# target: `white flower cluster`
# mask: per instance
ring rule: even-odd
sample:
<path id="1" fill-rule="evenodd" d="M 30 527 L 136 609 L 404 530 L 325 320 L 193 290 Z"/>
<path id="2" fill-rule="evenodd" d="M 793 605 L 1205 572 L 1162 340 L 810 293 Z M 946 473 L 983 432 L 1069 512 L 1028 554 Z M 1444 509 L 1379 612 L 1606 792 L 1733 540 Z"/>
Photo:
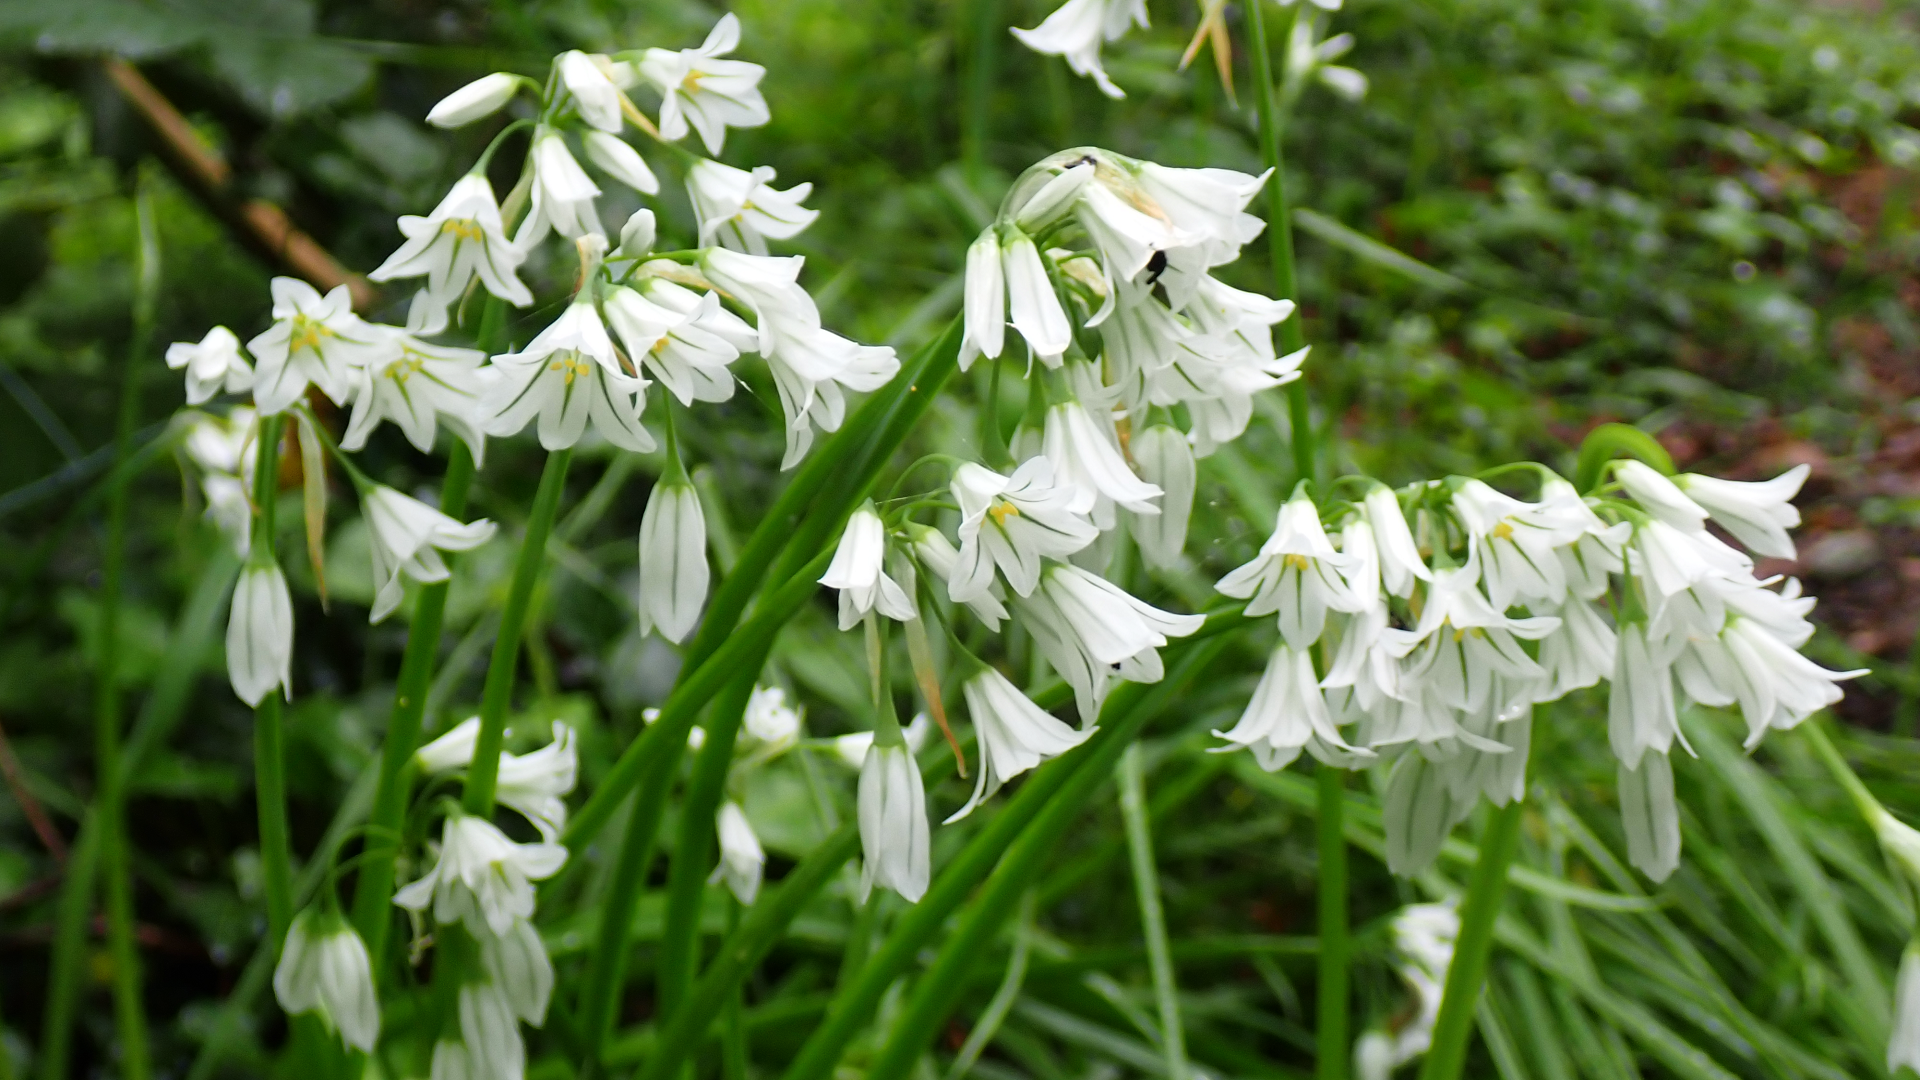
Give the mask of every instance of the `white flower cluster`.
<path id="1" fill-rule="evenodd" d="M 434 862 L 422 876 L 395 892 L 394 904 L 441 924 L 460 923 L 479 945 L 479 960 L 458 990 L 458 1038 L 445 1031 L 434 1047 L 431 1076 L 450 1079 L 523 1076 L 526 1054 L 518 1023 L 543 1024 L 554 982 L 553 969 L 540 936 L 531 923 L 536 901 L 534 883 L 558 873 L 568 853 L 557 841 L 567 819 L 563 797 L 575 787 L 578 755 L 571 727 L 554 720 L 549 744 L 525 755 L 500 753 L 496 792 L 497 802 L 519 813 L 541 834 L 539 842 L 517 843 L 485 818 L 456 811 L 446 818 Z M 475 716 L 417 750 L 414 763 L 429 776 L 470 766 L 481 727 Z"/>
<path id="2" fill-rule="evenodd" d="M 1786 529 L 1800 520 L 1789 502 L 1807 474 L 1804 466 L 1766 483 L 1738 483 L 1690 474 L 1670 479 L 1638 460 L 1611 462 L 1612 480 L 1587 497 L 1540 465 L 1539 501 L 1516 499 L 1479 480 L 1456 477 L 1393 491 L 1372 481 L 1359 501 L 1316 506 L 1303 487 L 1281 508 L 1275 531 L 1254 560 L 1220 579 L 1218 591 L 1247 600 L 1246 615 L 1276 614 L 1281 638 L 1240 722 L 1219 735 L 1275 770 L 1305 751 L 1329 764 L 1355 768 L 1383 757 L 1394 762 L 1385 797 L 1389 864 L 1399 874 L 1418 872 L 1482 795 L 1499 805 L 1523 796 L 1533 706 L 1609 681 L 1609 726 L 1631 859 L 1647 875 L 1662 880 L 1678 863 L 1680 837 L 1668 754 L 1680 735 L 1678 705 L 1740 706 L 1754 744 L 1769 728 L 1788 728 L 1841 696 L 1835 682 L 1859 674 L 1826 671 L 1797 652 L 1813 631 L 1797 581 L 1757 580 L 1752 559 L 1705 528 L 1710 519 L 1758 555 L 1793 557 Z M 1359 723 L 1351 742 L 1340 730 Z"/>

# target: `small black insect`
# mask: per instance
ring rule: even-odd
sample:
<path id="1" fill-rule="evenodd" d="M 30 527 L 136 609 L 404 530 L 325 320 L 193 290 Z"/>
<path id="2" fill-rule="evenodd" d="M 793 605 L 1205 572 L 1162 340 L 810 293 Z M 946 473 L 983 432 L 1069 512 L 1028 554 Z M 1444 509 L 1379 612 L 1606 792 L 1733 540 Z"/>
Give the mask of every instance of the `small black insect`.
<path id="1" fill-rule="evenodd" d="M 1150 286 L 1158 283 L 1159 279 L 1166 269 L 1169 262 L 1164 251 L 1155 250 L 1152 254 L 1146 265 L 1149 275 L 1146 283 Z"/>

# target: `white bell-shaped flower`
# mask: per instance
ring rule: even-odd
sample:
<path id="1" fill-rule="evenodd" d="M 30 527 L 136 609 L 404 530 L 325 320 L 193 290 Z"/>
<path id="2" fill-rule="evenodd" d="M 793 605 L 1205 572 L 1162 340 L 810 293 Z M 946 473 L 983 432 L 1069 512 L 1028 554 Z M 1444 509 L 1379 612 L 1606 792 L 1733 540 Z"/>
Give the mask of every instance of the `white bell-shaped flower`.
<path id="1" fill-rule="evenodd" d="M 1196 631 L 1205 623 L 1205 616 L 1176 614 L 1153 607 L 1097 575 L 1074 565 L 1054 562 L 1043 573 L 1039 590 L 1059 611 L 1084 652 L 1103 664 L 1120 664 L 1166 645 L 1169 637 L 1184 637 Z"/>
<path id="2" fill-rule="evenodd" d="M 706 555 L 706 532 L 703 511 L 698 493 L 682 474 L 659 481 L 649 496 L 639 533 L 639 627 L 642 634 L 657 629 L 666 640 L 677 643 L 685 639 L 697 623 L 708 592 L 710 573 Z"/>
<path id="3" fill-rule="evenodd" d="M 1565 603 L 1553 610 L 1560 623 L 1558 628 L 1540 640 L 1538 662 L 1547 674 L 1536 699 L 1541 702 L 1557 700 L 1576 689 L 1591 687 L 1611 675 L 1615 667 L 1617 640 L 1600 607 L 1590 600 L 1570 596 Z"/>
<path id="4" fill-rule="evenodd" d="M 1315 503 L 1301 491 L 1280 508 L 1275 529 L 1255 559 L 1228 573 L 1216 584 L 1216 590 L 1227 596 L 1249 600 L 1244 613 L 1253 618 L 1277 612 L 1282 636 L 1296 650 L 1306 650 L 1322 636 L 1327 611 L 1357 612 L 1366 605 L 1349 590 L 1342 575 L 1352 567 L 1352 560 L 1334 549 L 1324 530 Z"/>
<path id="5" fill-rule="evenodd" d="M 1453 509 L 1478 548 L 1483 583 L 1494 609 L 1503 610 L 1517 602 L 1557 605 L 1567 596 L 1567 580 L 1555 549 L 1576 542 L 1584 531 L 1582 524 L 1548 503 L 1530 503 L 1505 495 L 1479 480 L 1467 480 L 1453 496 Z"/>
<path id="6" fill-rule="evenodd" d="M 401 575 L 423 584 L 449 580 L 450 571 L 439 552 L 472 550 L 491 539 L 497 528 L 486 518 L 464 524 L 434 508 L 384 485 L 373 485 L 364 493 L 363 504 L 369 527 L 375 594 L 369 622 L 383 621 L 405 598 Z"/>
<path id="7" fill-rule="evenodd" d="M 165 355 L 169 369 L 186 370 L 186 399 L 189 406 L 202 404 L 221 392 L 240 393 L 253 388 L 254 372 L 242 356 L 238 339 L 225 326 L 216 326 L 197 343 L 177 342 L 170 345 Z"/>
<path id="8" fill-rule="evenodd" d="M 1103 43 L 1118 40 L 1135 23 L 1143 29 L 1149 26 L 1145 0 L 1068 0 L 1033 29 L 1013 28 L 1012 33 L 1030 49 L 1040 54 L 1064 57 L 1075 74 L 1093 79 L 1103 94 L 1114 99 L 1124 98 L 1125 94 L 1107 75 L 1102 64 L 1101 49 Z"/>
<path id="9" fill-rule="evenodd" d="M 743 714 L 742 727 L 744 734 L 766 750 L 783 751 L 797 745 L 802 734 L 803 712 L 789 703 L 785 690 L 777 686 L 756 686 L 750 696 Z"/>
<path id="10" fill-rule="evenodd" d="M 781 191 L 770 185 L 777 175 L 772 167 L 760 166 L 750 172 L 709 160 L 701 160 L 688 171 L 687 189 L 699 222 L 699 242 L 703 245 L 717 242 L 728 248 L 757 255 L 766 255 L 766 239 L 791 239 L 816 221 L 819 212 L 801 205 L 811 192 L 811 183 L 803 183 Z"/>
<path id="11" fill-rule="evenodd" d="M 289 928 L 273 978 L 274 993 L 283 1010 L 290 1015 L 313 1012 L 349 1046 L 370 1054 L 375 1047 L 380 1029 L 380 1011 L 367 948 L 353 927 L 337 912 L 308 908 L 296 916 Z"/>
<path id="12" fill-rule="evenodd" d="M 727 367 L 740 356 L 737 331 L 752 332 L 720 306 L 717 293 L 696 294 L 673 283 L 655 280 L 645 283 L 645 291 L 622 287 L 609 291 L 604 300 L 608 322 L 634 358 L 685 405 L 697 400 L 718 402 L 730 399 L 736 382 Z"/>
<path id="13" fill-rule="evenodd" d="M 502 751 L 496 776 L 496 800 L 524 816 L 550 844 L 564 828 L 567 812 L 562 796 L 572 791 L 577 779 L 577 755 L 575 733 L 569 725 L 555 719 L 551 726 L 551 742 L 540 749 L 521 756 Z M 479 738 L 480 720 L 475 715 L 417 750 L 414 759 L 423 772 L 433 776 L 469 766 Z"/>
<path id="14" fill-rule="evenodd" d="M 997 229 L 990 226 L 968 248 L 965 267 L 963 305 L 963 338 L 959 359 L 960 371 L 966 371 L 977 357 L 997 358 L 1003 350 L 1006 319 L 1006 287 Z"/>
<path id="15" fill-rule="evenodd" d="M 605 58 L 591 56 L 578 50 L 569 50 L 556 59 L 561 82 L 582 120 L 602 132 L 618 134 L 622 127 L 621 91 L 610 76 Z"/>
<path id="16" fill-rule="evenodd" d="M 910 749 L 901 743 L 885 746 L 875 744 L 869 747 L 861 768 L 858 791 L 858 823 L 865 857 L 860 889 L 863 901 L 875 883 L 891 889 L 910 902 L 916 902 L 925 894 L 930 878 L 930 838 L 922 775 Z"/>
<path id="17" fill-rule="evenodd" d="M 1691 499 L 1671 479 L 1636 459 L 1616 462 L 1614 475 L 1624 489 L 1644 508 L 1661 521 L 1675 528 L 1690 532 L 1700 530 L 1708 516 L 1707 511 Z"/>
<path id="18" fill-rule="evenodd" d="M 510 101 L 524 81 L 522 77 L 506 73 L 496 72 L 471 82 L 443 98 L 427 114 L 427 122 L 443 129 L 459 128 L 497 112 Z"/>
<path id="19" fill-rule="evenodd" d="M 1079 488 L 1069 508 L 1080 513 L 1097 513 L 1103 498 L 1138 514 L 1155 515 L 1161 511 L 1153 501 L 1163 494 L 1161 487 L 1138 478 L 1127 464 L 1110 432 L 1111 424 L 1101 425 L 1078 399 L 1051 406 L 1046 413 L 1042 452 L 1053 462 L 1059 482 Z"/>
<path id="20" fill-rule="evenodd" d="M 1374 534 L 1375 548 L 1379 556 L 1382 583 L 1388 593 L 1400 597 L 1411 596 L 1415 580 L 1430 580 L 1431 572 L 1422 558 L 1394 491 L 1381 483 L 1370 488 L 1362 503 L 1363 513 Z"/>
<path id="21" fill-rule="evenodd" d="M 435 920 L 441 923 L 463 922 L 471 933 L 504 936 L 512 929 L 516 919 L 530 919 L 536 902 L 532 882 L 555 875 L 567 859 L 567 849 L 554 843 L 515 843 L 491 823 L 477 816 L 457 812 L 445 821 L 437 860 L 425 875 L 395 893 L 394 904 L 413 911 L 425 911 L 431 906 Z"/>
<path id="22" fill-rule="evenodd" d="M 909 546 L 917 560 L 940 581 L 945 582 L 951 595 L 952 585 L 960 576 L 960 553 L 943 533 L 931 527 L 908 521 L 905 526 Z M 988 628 L 997 632 L 1000 625 L 1009 615 L 1004 603 L 1005 592 L 998 581 L 991 581 L 985 591 L 964 602 Z"/>
<path id="23" fill-rule="evenodd" d="M 309 284 L 296 278 L 276 277 L 271 281 L 273 326 L 246 344 L 257 363 L 253 388 L 256 408 L 265 415 L 280 413 L 302 397 L 310 384 L 317 387 L 337 405 L 345 405 L 353 385 L 353 372 L 388 361 L 398 350 L 390 338 L 353 314 L 348 288 L 343 284 L 323 296 Z"/>
<path id="24" fill-rule="evenodd" d="M 1072 328 L 1037 247 L 1031 238 L 1019 229 L 1009 227 L 1000 250 L 1012 325 L 1027 342 L 1034 355 L 1049 367 L 1059 367 L 1065 350 L 1072 344 Z"/>
<path id="25" fill-rule="evenodd" d="M 543 1023 L 554 985 L 554 973 L 550 959 L 536 929 L 526 919 L 517 919 L 505 936 L 479 935 L 481 966 L 518 1019 L 537 1025 Z"/>
<path id="26" fill-rule="evenodd" d="M 1349 754 L 1371 757 L 1372 752 L 1348 745 L 1333 722 L 1315 672 L 1310 650 L 1296 649 L 1282 642 L 1275 650 L 1252 697 L 1234 728 L 1213 734 L 1253 753 L 1257 762 L 1267 771 L 1276 771 L 1291 763 L 1303 749 L 1314 746 L 1318 758 L 1326 747 Z"/>
<path id="27" fill-rule="evenodd" d="M 1143 481 L 1162 490 L 1158 515 L 1131 515 L 1128 525 L 1144 560 L 1152 567 L 1169 568 L 1180 565 L 1197 487 L 1197 467 L 1190 442 L 1185 435 L 1172 426 L 1157 424 L 1133 435 L 1130 450 Z"/>
<path id="28" fill-rule="evenodd" d="M 753 903 L 762 883 L 765 864 L 765 854 L 750 823 L 741 807 L 735 801 L 727 800 L 721 805 L 716 818 L 716 832 L 721 858 L 712 876 L 712 881 L 724 881 L 739 903 L 749 906 Z"/>
<path id="29" fill-rule="evenodd" d="M 512 995 L 504 988 L 490 982 L 470 981 L 461 986 L 457 999 L 458 1027 L 469 1077 L 473 1080 L 519 1080 L 525 1073 L 525 1044 L 518 1028 Z M 431 1080 L 439 1080 L 439 1055 L 437 1046 Z"/>
<path id="30" fill-rule="evenodd" d="M 1624 761 L 1618 764 L 1618 794 L 1630 862 L 1654 881 L 1664 881 L 1678 866 L 1681 847 L 1681 834 L 1670 760 L 1666 752 L 1650 751 L 1641 756 L 1637 767 L 1629 767 Z"/>
<path id="31" fill-rule="evenodd" d="M 918 618 L 917 605 L 884 569 L 887 546 L 884 523 L 868 501 L 850 515 L 834 557 L 819 583 L 839 591 L 839 626 L 841 630 L 852 629 L 867 613 L 877 609 L 881 615 L 903 622 Z"/>
<path id="32" fill-rule="evenodd" d="M 617 136 L 598 131 L 587 131 L 582 136 L 582 144 L 589 160 L 604 172 L 637 191 L 650 196 L 659 192 L 659 181 L 642 156 L 628 143 Z"/>
<path id="33" fill-rule="evenodd" d="M 710 153 L 717 155 L 722 151 L 727 129 L 764 126 L 771 116 L 759 86 L 766 68 L 746 61 L 722 59 L 739 45 L 740 27 L 738 17 L 729 12 L 718 20 L 699 49 L 668 50 L 650 47 L 637 65 L 638 74 L 656 88 L 662 97 L 658 126 L 662 138 L 671 141 L 684 137 L 691 123 Z"/>
<path id="34" fill-rule="evenodd" d="M 582 437 L 590 419 L 598 434 L 619 448 L 641 453 L 652 451 L 656 442 L 640 420 L 649 381 L 623 369 L 615 354 L 614 347 L 591 302 L 576 302 L 519 352 L 494 357 L 494 366 L 501 374 L 489 388 L 481 406 L 486 432 L 500 437 L 516 434 L 537 416 L 540 443 L 549 451 L 572 447 Z"/>
<path id="35" fill-rule="evenodd" d="M 291 701 L 291 659 L 294 629 L 291 597 L 286 580 L 277 562 L 254 560 L 245 565 L 235 586 L 226 638 L 226 652 L 230 682 L 237 696 L 250 706 L 257 706 L 277 685 Z"/>
<path id="36" fill-rule="evenodd" d="M 368 278 L 378 282 L 426 276 L 428 296 L 443 307 L 459 299 L 476 275 L 489 293 L 522 308 L 532 303 L 532 294 L 516 274 L 527 253 L 508 239 L 493 189 L 484 175 L 473 172 L 457 181 L 438 205 L 427 217 L 408 215 L 398 218 L 398 227 L 407 240 Z"/>
<path id="37" fill-rule="evenodd" d="M 1479 590 L 1477 557 L 1470 557 L 1465 566 L 1434 571 L 1418 624 L 1410 631 L 1388 629 L 1385 634 L 1410 653 L 1402 676 L 1451 708 L 1477 713 L 1490 709 L 1497 719 L 1510 719 L 1533 701 L 1546 673 L 1515 639 L 1540 640 L 1559 628 L 1559 620 L 1551 616 L 1512 618 L 1493 606 Z"/>
<path id="38" fill-rule="evenodd" d="M 1672 668 L 1680 643 L 1648 636 L 1646 624 L 1635 621 L 1618 627 L 1616 658 L 1609 698 L 1609 742 L 1614 753 L 1625 768 L 1638 769 L 1647 751 L 1666 754 L 1679 733 Z"/>
<path id="39" fill-rule="evenodd" d="M 1054 467 L 1049 457 L 1031 457 L 1008 477 L 969 462 L 955 471 L 950 487 L 962 513 L 957 561 L 948 577 L 950 597 L 957 602 L 970 602 L 989 594 L 997 569 L 1017 595 L 1029 596 L 1038 583 L 1045 558 L 1062 559 L 1083 549 L 1099 537 L 1098 530 L 1085 516 L 1070 509 L 1077 496 L 1076 488 L 1056 483 Z"/>
<path id="40" fill-rule="evenodd" d="M 536 129 L 530 153 L 533 176 L 528 214 L 516 232 L 513 243 L 520 251 L 529 251 L 553 230 L 570 240 L 589 234 L 603 234 L 594 202 L 601 192 L 571 154 L 561 133 L 553 128 L 542 126 Z"/>
<path id="41" fill-rule="evenodd" d="M 432 452 L 438 424 L 445 424 L 452 433 L 466 443 L 477 465 L 484 462 L 485 434 L 479 425 L 482 401 L 497 373 L 481 366 L 486 356 L 480 351 L 429 344 L 405 333 L 387 330 L 399 353 L 393 360 L 356 373 L 351 416 L 340 445 L 347 451 L 360 451 L 383 420 L 398 426 L 411 444 L 423 453 Z"/>
<path id="42" fill-rule="evenodd" d="M 978 744 L 977 784 L 969 801 L 945 821 L 949 824 L 968 815 L 976 806 L 996 792 L 1004 782 L 1085 741 L 1094 730 L 1091 726 L 1078 731 L 1036 707 L 1031 701 L 994 669 L 983 666 L 963 683 L 962 691 L 975 727 Z"/>
<path id="43" fill-rule="evenodd" d="M 1798 493 L 1810 472 L 1810 467 L 1803 463 L 1769 481 L 1752 483 L 1730 481 L 1694 474 L 1683 474 L 1673 479 L 1675 484 L 1688 499 L 1708 512 L 1711 518 L 1755 554 L 1774 558 L 1797 559 L 1796 547 L 1786 531 L 1801 524 L 1801 516 L 1791 501 Z"/>

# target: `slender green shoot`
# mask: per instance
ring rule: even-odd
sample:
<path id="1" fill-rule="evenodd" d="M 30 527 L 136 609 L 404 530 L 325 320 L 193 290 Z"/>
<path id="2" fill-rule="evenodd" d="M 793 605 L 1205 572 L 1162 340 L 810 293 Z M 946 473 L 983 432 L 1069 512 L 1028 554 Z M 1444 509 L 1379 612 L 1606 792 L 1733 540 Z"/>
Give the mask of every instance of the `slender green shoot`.
<path id="1" fill-rule="evenodd" d="M 1144 750 L 1137 741 L 1126 748 L 1116 772 L 1121 810 L 1157 1008 L 1162 1051 L 1170 1080 L 1185 1080 L 1189 1073 L 1176 979 L 1170 952 L 1144 790 Z"/>

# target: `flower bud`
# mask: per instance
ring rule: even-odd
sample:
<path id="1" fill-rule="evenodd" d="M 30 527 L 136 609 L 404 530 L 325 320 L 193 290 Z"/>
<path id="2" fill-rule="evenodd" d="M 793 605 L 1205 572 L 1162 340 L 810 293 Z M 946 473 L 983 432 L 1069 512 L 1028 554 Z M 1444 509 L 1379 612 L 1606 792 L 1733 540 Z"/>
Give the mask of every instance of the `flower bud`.
<path id="1" fill-rule="evenodd" d="M 427 121 L 435 126 L 448 129 L 461 127 L 492 114 L 505 106 L 516 93 L 520 81 L 518 77 L 507 73 L 496 72 L 475 80 L 444 98 L 428 113 Z"/>

